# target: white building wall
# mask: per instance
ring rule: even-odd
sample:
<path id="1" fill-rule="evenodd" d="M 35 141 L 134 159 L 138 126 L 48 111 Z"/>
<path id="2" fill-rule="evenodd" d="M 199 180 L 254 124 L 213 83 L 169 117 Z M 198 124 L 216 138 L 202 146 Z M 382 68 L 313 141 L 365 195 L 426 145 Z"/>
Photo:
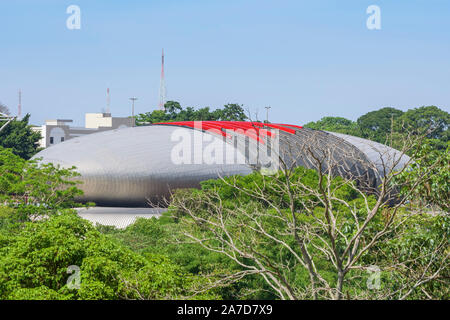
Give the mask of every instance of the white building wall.
<path id="1" fill-rule="evenodd" d="M 85 127 L 71 127 L 67 124 L 73 121 L 60 119 L 52 120 L 46 120 L 46 124 L 38 127 L 33 127 L 32 130 L 41 133 L 41 139 L 39 142 L 40 147 L 45 148 L 71 139 L 72 138 L 90 134 L 103 131 L 132 126 L 132 119 L 125 117 L 112 117 L 110 113 L 89 113 L 85 115 Z"/>
<path id="2" fill-rule="evenodd" d="M 88 128 L 93 129 L 97 129 L 100 127 L 112 127 L 112 119 L 111 114 L 99 113 L 88 113 L 86 114 L 85 115 L 85 127 Z"/>
<path id="3" fill-rule="evenodd" d="M 44 126 L 38 126 L 30 128 L 35 132 L 39 132 L 41 134 L 41 138 L 38 143 L 41 148 L 45 148 L 46 146 L 46 136 L 47 138 L 46 131 L 46 125 L 42 125 Z"/>

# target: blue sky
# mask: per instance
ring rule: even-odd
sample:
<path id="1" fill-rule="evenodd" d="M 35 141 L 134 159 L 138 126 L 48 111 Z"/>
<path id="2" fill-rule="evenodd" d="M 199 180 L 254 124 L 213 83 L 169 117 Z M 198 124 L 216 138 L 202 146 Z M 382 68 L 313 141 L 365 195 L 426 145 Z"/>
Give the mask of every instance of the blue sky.
<path id="1" fill-rule="evenodd" d="M 14 111 L 17 107 L 17 92 L 20 87 L 23 92 L 23 111 L 32 114 L 32 123 L 41 124 L 46 119 L 74 119 L 77 125 L 83 125 L 85 112 L 100 112 L 106 105 L 106 88 L 110 86 L 112 114 L 118 116 L 130 115 L 130 96 L 137 96 L 136 112 L 146 112 L 156 108 L 158 100 L 161 49 L 165 48 L 167 99 L 178 101 L 184 106 L 217 108 L 227 103 L 240 103 L 265 119 L 265 106 L 271 106 L 270 121 L 301 124 L 330 115 L 354 119 L 367 112 L 385 106 L 392 106 L 403 110 L 424 105 L 435 105 L 450 112 L 450 0 L 391 0 L 387 1 L 299 0 L 132 0 L 126 1 L 82 0 L 18 0 L 12 1 L 0 0 L 0 100 Z M 81 8 L 81 30 L 68 30 L 66 8 L 73 3 Z M 368 30 L 366 8 L 374 4 L 381 8 L 381 30 Z"/>

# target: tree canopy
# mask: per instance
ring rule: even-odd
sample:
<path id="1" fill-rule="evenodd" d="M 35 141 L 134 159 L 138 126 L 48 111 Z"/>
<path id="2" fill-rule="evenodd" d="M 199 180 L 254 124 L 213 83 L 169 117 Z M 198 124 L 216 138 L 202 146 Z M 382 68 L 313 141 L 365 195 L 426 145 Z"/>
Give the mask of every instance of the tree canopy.
<path id="1" fill-rule="evenodd" d="M 0 202 L 7 206 L 17 209 L 17 215 L 26 220 L 40 216 L 50 215 L 61 209 L 79 206 L 75 201 L 75 197 L 81 195 L 82 191 L 77 188 L 79 182 L 75 178 L 80 175 L 75 171 L 75 167 L 69 168 L 62 168 L 51 163 L 40 163 L 35 159 L 27 161 L 14 154 L 11 149 L 5 149 L 0 146 Z"/>
<path id="2" fill-rule="evenodd" d="M 445 150 L 450 140 L 450 115 L 447 111 L 442 110 L 435 106 L 425 106 L 408 110 L 398 119 L 397 130 L 399 131 L 403 128 L 408 131 L 411 131 L 418 135 L 425 133 L 434 147 L 441 150 Z"/>
<path id="3" fill-rule="evenodd" d="M 311 128 L 350 134 L 384 142 L 392 128 L 398 141 L 415 141 L 411 150 L 413 160 L 410 167 L 383 177 L 381 194 L 364 192 L 351 180 L 300 167 L 292 170 L 282 170 L 270 177 L 257 172 L 245 176 L 237 176 L 201 182 L 201 189 L 174 190 L 169 211 L 157 219 L 137 219 L 135 223 L 121 230 L 108 226 L 93 225 L 76 214 L 74 208 L 80 205 L 75 200 L 82 192 L 78 187 L 76 167 L 67 168 L 26 159 L 33 153 L 27 116 L 14 124 L 0 145 L 0 299 L 274 299 L 278 298 L 299 299 L 446 299 L 449 295 L 449 258 L 448 245 L 450 236 L 449 209 L 449 113 L 433 106 L 410 109 L 405 112 L 392 108 L 385 108 L 367 114 L 354 121 L 339 117 L 328 117 L 305 125 Z M 164 110 L 138 115 L 139 124 L 189 120 L 246 120 L 242 105 L 229 104 L 220 109 L 182 107 L 178 102 L 169 101 Z M 371 288 L 368 283 L 373 274 L 366 272 L 377 266 L 379 287 Z M 387 198 L 396 197 L 399 191 L 399 201 L 389 206 Z M 426 134 L 428 139 L 415 139 Z M 10 150 L 1 146 L 7 142 Z M 435 206 L 441 210 L 429 212 Z"/>
<path id="4" fill-rule="evenodd" d="M 353 135 L 357 135 L 359 134 L 358 130 L 358 126 L 356 122 L 350 120 L 342 117 L 334 117 L 328 116 L 321 119 L 315 122 L 310 122 L 305 125 L 305 127 L 318 130 L 322 130 Z"/>
<path id="5" fill-rule="evenodd" d="M 185 272 L 164 256 L 156 254 L 141 255 L 136 253 L 96 230 L 91 223 L 78 217 L 74 212 L 66 211 L 47 219 L 35 222 L 27 222 L 13 233 L 6 234 L 0 228 L 0 299 L 53 299 L 57 300 L 78 299 L 88 300 L 97 299 L 176 299 L 193 295 L 192 289 L 202 280 Z M 77 282 L 71 283 L 68 270 L 73 265 L 79 272 L 74 276 L 79 276 L 79 287 L 73 287 Z M 195 298 L 216 298 L 214 294 L 201 293 Z M 0 219 L 13 218 L 4 216 Z"/>
<path id="6" fill-rule="evenodd" d="M 165 110 L 155 110 L 151 112 L 140 114 L 136 116 L 136 125 L 142 125 L 161 122 L 186 121 L 212 121 L 216 120 L 229 121 L 243 121 L 247 119 L 247 117 L 241 105 L 237 104 L 228 104 L 221 108 L 211 110 L 210 107 L 205 107 L 197 109 L 189 107 L 183 109 L 179 102 L 173 101 L 169 101 L 165 103 Z"/>
<path id="7" fill-rule="evenodd" d="M 195 288 L 206 280 L 193 275 L 174 263 L 166 256 L 160 253 L 141 253 L 133 251 L 108 235 L 100 232 L 89 222 L 79 217 L 73 208 L 79 205 L 73 199 L 82 193 L 77 187 L 75 168 L 63 168 L 51 164 L 43 164 L 36 160 L 25 160 L 14 154 L 11 150 L 0 147 L 0 299 L 142 299 L 217 298 L 214 292 L 196 292 Z M 69 273 L 75 271 L 74 276 L 79 276 L 73 280 Z"/>
<path id="8" fill-rule="evenodd" d="M 322 130 L 347 134 L 356 136 L 382 143 L 386 143 L 388 139 L 395 139 L 391 142 L 395 148 L 405 132 L 418 136 L 425 133 L 433 147 L 442 151 L 446 149 L 450 139 L 450 115 L 447 111 L 442 110 L 435 106 L 422 106 L 422 107 L 410 109 L 405 112 L 394 108 L 388 107 L 382 108 L 378 110 L 369 112 L 358 118 L 356 122 L 342 117 L 325 117 L 318 121 L 306 123 L 305 127 Z"/>
<path id="9" fill-rule="evenodd" d="M 447 214 L 421 215 L 406 210 L 402 205 L 391 207 L 379 204 L 383 196 L 368 196 L 360 192 L 350 183 L 345 183 L 342 178 L 329 179 L 315 171 L 299 167 L 292 172 L 281 172 L 275 176 L 264 176 L 257 172 L 244 177 L 239 176 L 203 182 L 201 190 L 180 190 L 175 193 L 170 209 L 173 217 L 190 241 L 195 241 L 203 248 L 220 254 L 238 267 L 227 269 L 226 277 L 240 280 L 243 276 L 258 277 L 262 282 L 249 282 L 242 290 L 267 291 L 272 294 L 271 298 L 294 299 L 428 299 L 442 299 L 449 293 L 445 279 L 448 275 L 448 254 L 449 218 Z M 370 280 L 369 270 L 375 265 L 379 270 L 379 283 L 376 291 L 367 284 Z M 414 183 L 404 187 L 410 190 Z"/>
<path id="10" fill-rule="evenodd" d="M 0 133 L 0 146 L 12 149 L 13 153 L 25 159 L 29 159 L 35 154 L 39 151 L 39 141 L 41 137 L 40 133 L 32 130 L 28 122 L 29 122 L 30 115 L 28 113 L 23 119 L 19 120 L 14 120 L 9 123 Z"/>
<path id="11" fill-rule="evenodd" d="M 385 107 L 375 111 L 370 112 L 362 116 L 357 119 L 358 126 L 362 137 L 365 138 L 381 142 L 385 140 L 389 132 L 391 132 L 392 122 L 398 119 L 403 113 L 403 111 L 393 108 L 389 107 Z"/>

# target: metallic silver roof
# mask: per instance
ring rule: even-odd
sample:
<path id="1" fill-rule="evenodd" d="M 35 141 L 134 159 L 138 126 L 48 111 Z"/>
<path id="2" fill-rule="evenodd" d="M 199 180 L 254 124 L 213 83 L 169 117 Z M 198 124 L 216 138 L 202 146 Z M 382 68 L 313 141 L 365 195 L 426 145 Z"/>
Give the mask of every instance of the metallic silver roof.
<path id="1" fill-rule="evenodd" d="M 226 176 L 240 174 L 245 175 L 253 172 L 246 164 L 213 164 L 209 165 L 201 164 L 174 164 L 171 159 L 171 151 L 178 142 L 171 141 L 171 137 L 175 130 L 184 131 L 188 134 L 192 133 L 192 129 L 170 126 L 146 126 L 142 127 L 126 128 L 102 132 L 75 138 L 48 148 L 37 154 L 34 158 L 42 157 L 44 162 L 50 162 L 67 167 L 76 166 L 83 183 L 80 187 L 84 192 L 84 196 L 78 200 L 85 201 L 92 201 L 100 205 L 121 206 L 148 206 L 147 199 L 158 202 L 163 196 L 168 197 L 172 189 L 198 187 L 200 181 Z M 219 146 L 224 147 L 226 143 L 214 136 L 212 141 Z M 200 132 L 200 137 L 205 135 L 211 136 L 206 133 Z"/>
<path id="2" fill-rule="evenodd" d="M 342 139 L 353 145 L 365 154 L 366 157 L 375 165 L 377 173 L 380 178 L 385 177 L 384 168 L 387 168 L 395 170 L 399 170 L 409 163 L 410 157 L 395 149 L 377 142 L 361 138 L 340 133 L 329 132 L 329 133 Z"/>
<path id="3" fill-rule="evenodd" d="M 249 165 L 248 159 L 261 157 L 258 147 L 248 149 L 248 145 L 255 146 L 255 140 L 247 138 L 229 141 L 220 135 L 195 129 L 172 125 L 153 125 L 148 126 L 111 130 L 75 138 L 48 148 L 37 154 L 35 158 L 42 157 L 44 162 L 51 162 L 67 167 L 76 166 L 83 183 L 80 187 L 85 195 L 78 200 L 91 201 L 103 206 L 147 206 L 149 200 L 156 205 L 174 189 L 198 187 L 201 181 L 225 176 L 249 174 L 259 166 Z M 296 127 L 289 132 L 279 131 L 279 156 L 288 165 L 318 169 L 317 158 L 330 158 L 335 165 L 331 172 L 338 175 L 351 177 L 359 180 L 362 186 L 372 189 L 377 187 L 383 174 L 382 163 L 389 164 L 400 159 L 397 167 L 404 165 L 410 158 L 391 148 L 368 140 L 341 134 Z M 208 141 L 207 145 L 202 143 L 200 153 L 210 152 L 211 147 L 225 151 L 231 149 L 247 162 L 236 164 L 207 164 L 203 162 L 198 164 L 178 164 L 173 162 L 173 154 L 180 142 L 173 139 L 180 135 L 192 136 L 190 143 L 193 152 L 195 140 Z M 329 164 L 323 160 L 319 167 L 326 171 Z"/>

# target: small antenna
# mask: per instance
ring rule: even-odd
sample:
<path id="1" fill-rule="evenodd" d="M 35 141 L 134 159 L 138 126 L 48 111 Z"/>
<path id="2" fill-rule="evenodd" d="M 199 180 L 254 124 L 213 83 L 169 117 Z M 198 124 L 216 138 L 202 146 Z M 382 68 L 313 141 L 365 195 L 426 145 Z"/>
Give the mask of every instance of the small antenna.
<path id="1" fill-rule="evenodd" d="M 22 109 L 22 93 L 20 88 L 18 94 L 19 99 L 18 110 L 18 119 L 21 119 Z"/>
<path id="2" fill-rule="evenodd" d="M 107 103 L 106 109 L 106 113 L 110 113 L 110 90 L 111 89 L 107 88 L 107 96 L 106 105 Z"/>
<path id="3" fill-rule="evenodd" d="M 160 92 L 159 110 L 165 110 L 164 105 L 165 107 L 166 97 L 165 77 L 164 64 L 165 64 L 164 53 L 164 49 L 162 49 L 162 57 L 161 72 L 160 85 L 160 89 L 159 94 Z"/>
<path id="4" fill-rule="evenodd" d="M 265 107 L 266 111 L 266 123 L 269 123 L 269 109 L 271 109 L 271 107 L 269 106 L 267 106 Z"/>

